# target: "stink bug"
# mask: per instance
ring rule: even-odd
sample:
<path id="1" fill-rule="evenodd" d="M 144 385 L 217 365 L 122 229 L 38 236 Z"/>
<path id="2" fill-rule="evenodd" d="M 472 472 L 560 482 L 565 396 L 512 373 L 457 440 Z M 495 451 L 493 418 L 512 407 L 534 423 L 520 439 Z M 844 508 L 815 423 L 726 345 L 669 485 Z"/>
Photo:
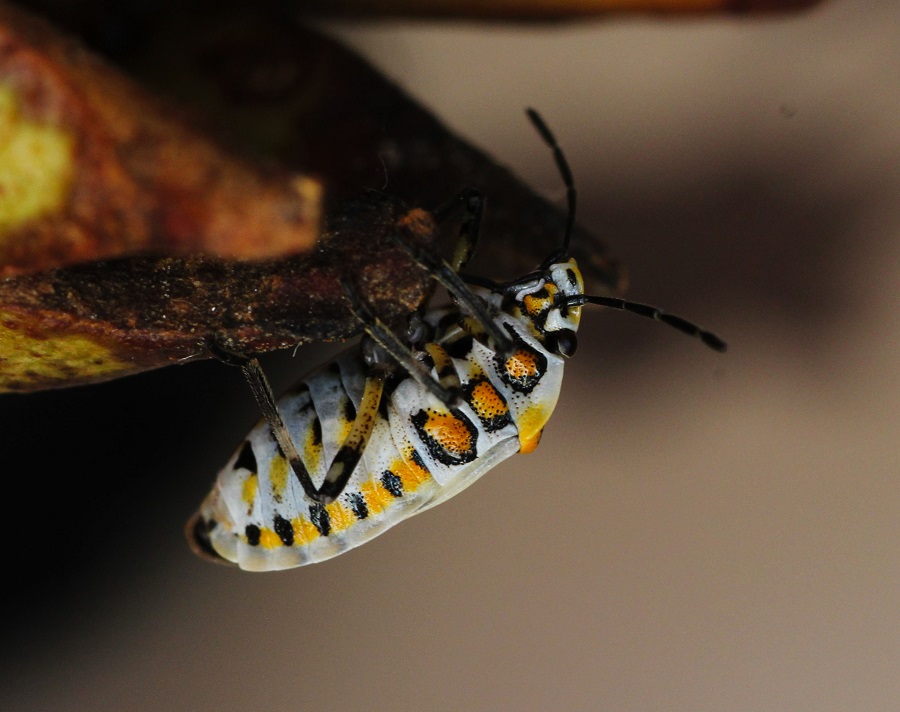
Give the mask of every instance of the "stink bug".
<path id="1" fill-rule="evenodd" d="M 656 319 L 696 338 L 719 352 L 727 347 L 721 339 L 691 322 L 657 308 L 612 297 L 586 295 L 580 270 L 568 253 L 575 218 L 576 194 L 569 166 L 550 129 L 533 109 L 526 114 L 553 153 L 567 191 L 568 213 L 563 241 L 533 273 L 503 284 L 462 272 L 476 245 L 483 201 L 479 192 L 467 190 L 434 216 L 440 221 L 460 205 L 466 208 L 457 247 L 449 264 L 422 247 L 397 237 L 399 243 L 449 291 L 452 306 L 412 313 L 406 335 L 400 337 L 378 319 L 352 283 L 344 284 L 346 297 L 365 334 L 360 344 L 305 378 L 277 402 L 256 360 L 220 352 L 220 357 L 241 366 L 266 417 L 239 446 L 186 530 L 196 552 L 250 570 L 284 569 L 325 560 L 372 539 L 394 525 L 453 496 L 512 454 L 534 450 L 560 393 L 564 359 L 574 354 L 583 305 L 597 304 Z"/>

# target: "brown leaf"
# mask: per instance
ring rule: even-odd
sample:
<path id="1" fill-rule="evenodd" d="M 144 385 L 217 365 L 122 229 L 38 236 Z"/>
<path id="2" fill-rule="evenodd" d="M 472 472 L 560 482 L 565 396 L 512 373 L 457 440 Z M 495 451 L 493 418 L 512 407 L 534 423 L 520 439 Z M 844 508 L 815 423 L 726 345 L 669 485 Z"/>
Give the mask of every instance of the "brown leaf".
<path id="1" fill-rule="evenodd" d="M 264 156 L 277 157 L 281 171 L 320 176 L 327 190 L 326 231 L 315 253 L 251 263 L 199 256 L 133 257 L 92 263 L 0 281 L 0 390 L 24 391 L 96 381 L 209 355 L 205 345 L 212 338 L 238 351 L 259 352 L 313 340 L 344 338 L 359 330 L 342 297 L 341 279 L 357 282 L 384 320 L 395 321 L 413 309 L 427 293 L 428 279 L 389 238 L 397 231 L 429 244 L 438 237 L 430 212 L 470 185 L 483 191 L 489 200 L 479 252 L 482 261 L 502 266 L 498 279 L 530 271 L 559 242 L 565 217 L 487 157 L 452 135 L 441 124 L 358 57 L 313 31 L 248 8 L 212 13 L 198 6 L 190 13 L 164 15 L 146 34 L 152 43 L 142 48 L 130 69 L 145 80 L 216 117 L 244 144 Z M 579 229 L 572 244 L 593 290 L 607 293 L 621 287 L 622 275 L 602 244 Z M 236 232 L 245 226 L 243 219 L 231 212 L 223 222 Z M 452 239 L 456 228 L 450 225 L 444 237 Z"/>
<path id="2" fill-rule="evenodd" d="M 0 1 L 0 277 L 21 274 L 78 262 L 150 251 L 170 253 L 206 252 L 227 257 L 260 258 L 311 249 L 318 232 L 321 187 L 314 179 L 284 171 L 267 171 L 241 158 L 189 125 L 185 118 L 38 18 Z"/>
<path id="3" fill-rule="evenodd" d="M 250 353 L 287 347 L 305 341 L 345 338 L 358 328 L 343 302 L 341 279 L 349 276 L 384 318 L 394 321 L 413 310 L 424 297 L 425 272 L 416 268 L 389 235 L 399 232 L 414 240 L 429 241 L 435 226 L 425 211 L 408 210 L 393 199 L 373 193 L 362 200 L 342 206 L 339 216 L 322 237 L 322 248 L 314 253 L 271 261 L 233 261 L 198 255 L 183 257 L 132 257 L 109 262 L 96 262 L 0 281 L 0 391 L 24 391 L 94 382 L 172 363 L 210 357 L 208 342 L 213 339 L 231 350 Z"/>

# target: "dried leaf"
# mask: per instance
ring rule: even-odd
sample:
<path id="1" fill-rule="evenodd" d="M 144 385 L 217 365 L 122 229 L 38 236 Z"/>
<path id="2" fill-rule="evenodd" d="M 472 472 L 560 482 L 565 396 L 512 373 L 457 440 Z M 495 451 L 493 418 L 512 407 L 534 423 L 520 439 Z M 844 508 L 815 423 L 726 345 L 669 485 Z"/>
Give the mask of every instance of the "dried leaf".
<path id="1" fill-rule="evenodd" d="M 194 7 L 193 13 L 167 15 L 145 34 L 153 42 L 141 50 L 132 72 L 216 117 L 246 146 L 278 160 L 282 172 L 320 175 L 329 195 L 325 233 L 317 252 L 253 263 L 198 256 L 134 257 L 92 263 L 0 281 L 0 389 L 25 391 L 96 381 L 209 355 L 205 345 L 211 338 L 244 352 L 260 352 L 312 340 L 343 338 L 359 330 L 342 297 L 341 279 L 357 281 L 385 320 L 392 321 L 410 311 L 425 295 L 429 280 L 389 238 L 398 231 L 429 244 L 438 236 L 429 212 L 468 186 L 481 189 L 489 199 L 479 256 L 513 275 L 532 269 L 561 235 L 565 217 L 490 159 L 452 135 L 428 113 L 358 57 L 315 32 L 249 8 L 215 14 Z M 614 291 L 621 286 L 622 274 L 601 243 L 578 230 L 575 253 L 595 291 Z M 223 220 L 234 232 L 246 225 L 241 217 L 229 212 Z"/>
<path id="2" fill-rule="evenodd" d="M 358 328 L 343 302 L 341 278 L 348 274 L 386 320 L 395 320 L 411 311 L 424 297 L 425 272 L 414 267 L 390 236 L 398 232 L 414 240 L 429 241 L 434 233 L 433 221 L 425 211 L 409 210 L 387 197 L 371 193 L 366 199 L 343 206 L 335 223 L 322 235 L 322 248 L 314 253 L 271 261 L 229 261 L 198 255 L 183 257 L 139 257 L 93 263 L 0 281 L 0 391 L 24 391 L 94 382 L 172 363 L 210 357 L 207 344 L 210 339 L 239 352 L 262 352 L 306 341 L 345 338 Z"/>
<path id="3" fill-rule="evenodd" d="M 321 187 L 314 179 L 284 171 L 267 171 L 239 157 L 188 124 L 185 118 L 39 19 L 0 1 L 0 276 L 11 276 L 78 262 L 151 251 L 175 254 L 201 251 L 228 257 L 261 258 L 311 249 L 318 233 Z"/>

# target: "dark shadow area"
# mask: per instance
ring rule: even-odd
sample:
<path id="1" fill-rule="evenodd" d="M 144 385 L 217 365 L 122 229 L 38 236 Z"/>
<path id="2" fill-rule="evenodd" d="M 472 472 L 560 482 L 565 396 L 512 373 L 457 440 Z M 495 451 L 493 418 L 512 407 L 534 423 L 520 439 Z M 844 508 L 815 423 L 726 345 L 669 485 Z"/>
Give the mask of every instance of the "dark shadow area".
<path id="1" fill-rule="evenodd" d="M 41 640 L 43 633 L 101 615 L 104 608 L 154 561 L 155 537 L 161 518 L 176 532 L 213 478 L 215 472 L 192 472 L 190 468 L 221 426 L 236 387 L 243 388 L 238 374 L 219 364 L 210 362 L 166 369 L 98 385 L 31 394 L 0 396 L 0 420 L 3 424 L 5 529 L 10 534 L 5 583 L 0 589 L 5 644 L 0 654 L 15 656 L 20 646 Z"/>

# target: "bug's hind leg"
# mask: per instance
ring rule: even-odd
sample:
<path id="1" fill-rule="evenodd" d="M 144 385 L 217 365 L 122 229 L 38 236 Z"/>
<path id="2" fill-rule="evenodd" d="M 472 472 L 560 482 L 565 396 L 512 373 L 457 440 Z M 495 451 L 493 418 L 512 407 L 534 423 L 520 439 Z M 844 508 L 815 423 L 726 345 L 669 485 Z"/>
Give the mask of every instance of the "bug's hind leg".
<path id="1" fill-rule="evenodd" d="M 267 422 L 275 439 L 307 496 L 317 503 L 327 504 L 333 501 L 341 494 L 360 459 L 373 430 L 383 391 L 386 375 L 382 372 L 373 372 L 367 377 L 362 398 L 350 430 L 331 463 L 321 486 L 316 488 L 278 409 L 271 386 L 258 360 L 230 350 L 220 342 L 213 339 L 207 343 L 208 350 L 218 359 L 226 364 L 240 367 Z"/>
<path id="2" fill-rule="evenodd" d="M 320 497 L 319 501 L 325 504 L 334 500 L 341 494 L 355 469 L 365 449 L 374 428 L 384 389 L 386 374 L 382 371 L 374 371 L 367 376 L 363 394 L 353 423 L 349 432 L 334 458 L 318 491 Z"/>

